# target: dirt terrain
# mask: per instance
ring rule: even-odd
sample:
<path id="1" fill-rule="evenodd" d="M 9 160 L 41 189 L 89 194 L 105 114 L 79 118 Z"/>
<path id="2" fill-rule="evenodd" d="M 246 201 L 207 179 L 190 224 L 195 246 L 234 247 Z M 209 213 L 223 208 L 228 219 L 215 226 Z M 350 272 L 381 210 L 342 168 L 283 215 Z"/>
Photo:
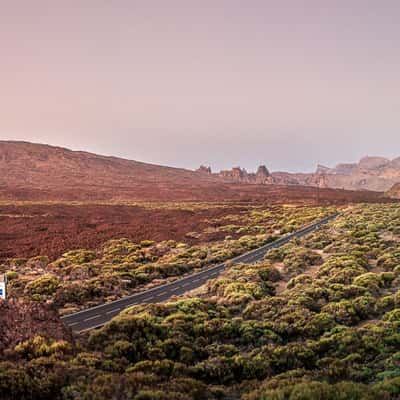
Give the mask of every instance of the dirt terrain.
<path id="1" fill-rule="evenodd" d="M 125 237 L 134 241 L 149 240 L 161 241 L 170 239 L 192 243 L 198 242 L 196 238 L 184 236 L 189 232 L 200 231 L 213 225 L 207 220 L 221 217 L 232 213 L 233 207 L 216 207 L 191 209 L 187 208 L 156 208 L 122 205 L 102 205 L 98 204 L 84 205 L 70 205 L 60 204 L 12 205 L 0 205 L 0 259 L 15 257 L 29 257 L 41 255 L 47 255 L 52 259 L 59 256 L 65 251 L 78 248 L 94 249 L 109 239 Z M 208 236 L 208 240 L 215 240 L 226 235 L 220 231 Z M 247 207 L 240 207 L 233 209 L 237 212 Z"/>
<path id="2" fill-rule="evenodd" d="M 35 302 L 30 302 L 14 300 L 4 301 L 0 299 L 0 355 L 8 348 L 14 348 L 16 344 L 33 337 L 37 335 L 54 338 L 61 340 L 67 340 L 72 342 L 72 336 L 70 331 L 60 320 L 56 311 L 49 306 Z"/>
<path id="3" fill-rule="evenodd" d="M 309 186 L 237 183 L 207 173 L 155 165 L 50 146 L 21 142 L 0 141 L 0 202 L 0 259 L 15 257 L 28 257 L 44 255 L 54 258 L 66 251 L 77 248 L 95 248 L 108 239 L 126 237 L 134 241 L 148 239 L 157 241 L 170 239 L 195 243 L 197 238 L 185 236 L 188 232 L 198 231 L 210 226 L 208 220 L 226 215 L 235 204 L 245 208 L 257 204 L 271 205 L 287 203 L 309 205 L 337 205 L 362 202 L 392 202 L 380 192 L 318 188 Z M 128 206 L 126 202 L 147 202 L 201 202 L 209 204 L 203 208 L 177 207 L 156 207 Z M 223 233 L 217 232 L 208 239 L 215 240 Z M 260 169 L 258 176 L 269 174 L 267 170 Z M 216 202 L 226 204 L 225 208 L 215 207 Z"/>
<path id="4" fill-rule="evenodd" d="M 283 204 L 287 203 L 302 204 L 340 205 L 352 202 L 374 202 L 379 199 L 375 192 L 348 192 L 328 189 L 317 192 L 311 187 L 295 188 L 281 188 L 267 187 L 270 189 L 268 201 L 258 201 L 254 199 L 245 202 L 216 204 L 210 203 L 194 204 L 190 203 L 156 204 L 150 203 L 139 205 L 118 204 L 49 202 L 39 203 L 0 202 L 0 259 L 11 258 L 24 258 L 45 255 L 52 259 L 56 258 L 66 251 L 79 248 L 94 249 L 109 239 L 125 237 L 133 241 L 150 240 L 160 241 L 169 240 L 183 241 L 192 244 L 205 240 L 203 236 L 201 240 L 187 234 L 191 232 L 198 232 L 214 226 L 212 220 L 230 214 L 236 214 L 258 204 Z M 218 240 L 224 237 L 225 233 L 216 231 L 207 236 L 206 241 Z M 248 185 L 248 196 L 257 195 L 252 185 Z M 387 199 L 379 201 L 391 201 Z"/>

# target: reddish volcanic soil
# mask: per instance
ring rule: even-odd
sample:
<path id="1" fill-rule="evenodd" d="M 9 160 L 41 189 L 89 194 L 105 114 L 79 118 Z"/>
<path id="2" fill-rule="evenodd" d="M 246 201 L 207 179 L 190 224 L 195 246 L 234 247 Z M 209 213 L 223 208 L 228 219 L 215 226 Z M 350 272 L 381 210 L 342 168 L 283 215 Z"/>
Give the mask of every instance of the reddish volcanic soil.
<path id="1" fill-rule="evenodd" d="M 203 173 L 81 152 L 76 152 L 56 147 L 20 142 L 0 141 L 0 200 L 8 201 L 8 205 L 0 204 L 0 258 L 45 255 L 55 258 L 67 250 L 78 248 L 95 248 L 108 239 L 126 237 L 134 241 L 146 239 L 159 240 L 170 239 L 190 241 L 184 235 L 189 232 L 202 231 L 207 225 L 206 219 L 219 217 L 231 212 L 229 209 L 213 208 L 193 211 L 178 209 L 153 209 L 123 205 L 100 205 L 95 202 L 149 201 L 172 202 L 182 201 L 240 203 L 245 207 L 252 203 L 273 204 L 292 203 L 309 205 L 344 204 L 355 202 L 378 202 L 391 201 L 378 192 L 349 191 L 301 186 L 260 185 L 233 183 Z M 27 205 L 15 205 L 14 201 L 55 201 L 55 204 Z M 70 201 L 80 201 L 86 205 L 70 205 Z"/>
<path id="2" fill-rule="evenodd" d="M 25 340 L 32 338 L 36 335 L 40 335 L 46 337 L 57 340 L 68 340 L 71 344 L 73 340 L 70 330 L 61 322 L 56 312 L 46 305 L 35 302 L 30 303 L 22 301 L 10 300 L 4 301 L 0 299 L 0 360 L 6 349 L 12 348 L 19 343 Z"/>
<path id="3" fill-rule="evenodd" d="M 39 255 L 47 255 L 52 259 L 56 258 L 66 251 L 79 248 L 94 249 L 108 240 L 125 237 L 136 242 L 147 239 L 158 241 L 173 239 L 179 241 L 184 241 L 192 244 L 197 243 L 198 239 L 185 236 L 190 232 L 202 232 L 205 228 L 216 225 L 211 220 L 230 214 L 236 214 L 252 205 L 259 204 L 269 205 L 286 203 L 305 204 L 346 204 L 350 202 L 359 202 L 390 201 L 380 199 L 372 192 L 344 192 L 326 189 L 317 196 L 314 189 L 304 188 L 287 188 L 284 193 L 277 191 L 271 195 L 268 202 L 246 202 L 234 205 L 226 203 L 224 208 L 209 204 L 209 208 L 180 209 L 176 206 L 169 208 L 148 208 L 140 206 L 109 204 L 69 204 L 65 203 L 21 204 L 0 204 L 0 259 L 19 257 L 31 257 Z M 221 239 L 225 236 L 225 232 L 216 232 L 201 238 L 201 241 L 211 241 Z"/>
<path id="4" fill-rule="evenodd" d="M 40 255 L 47 255 L 53 259 L 59 256 L 64 252 L 72 249 L 81 248 L 94 249 L 109 239 L 126 237 L 134 241 L 140 241 L 146 239 L 158 241 L 171 239 L 195 243 L 197 239 L 185 237 L 186 233 L 195 231 L 199 232 L 212 224 L 206 220 L 238 212 L 239 208 L 210 208 L 205 210 L 153 209 L 135 206 L 119 205 L 77 205 L 55 204 L 49 205 L 0 205 L 0 259 L 15 257 L 30 257 Z M 224 237 L 225 233 L 220 232 L 206 239 L 211 240 L 216 240 L 218 235 Z"/>

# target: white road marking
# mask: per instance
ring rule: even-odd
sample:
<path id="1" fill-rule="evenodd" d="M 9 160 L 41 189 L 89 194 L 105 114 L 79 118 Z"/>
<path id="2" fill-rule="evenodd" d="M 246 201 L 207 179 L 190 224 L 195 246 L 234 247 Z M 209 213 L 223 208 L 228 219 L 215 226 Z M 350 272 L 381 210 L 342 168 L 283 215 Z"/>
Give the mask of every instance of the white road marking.
<path id="1" fill-rule="evenodd" d="M 121 310 L 121 308 L 116 308 L 118 309 L 114 309 L 106 312 L 106 314 L 109 314 L 117 312 Z"/>
<path id="2" fill-rule="evenodd" d="M 266 245 L 252 253 L 231 259 L 236 262 L 245 262 L 250 263 L 254 262 L 266 254 L 266 252 L 274 248 L 279 247 L 289 242 L 294 238 L 303 236 L 320 228 L 322 225 L 335 218 L 338 214 L 326 218 L 313 226 L 304 228 L 285 237 L 279 239 L 274 243 Z M 211 276 L 217 275 L 226 268 L 221 268 L 217 271 L 208 273 L 209 274 L 203 274 L 198 278 L 192 280 L 174 289 L 169 289 L 169 292 L 177 291 L 194 283 L 195 282 L 207 280 Z M 151 300 L 167 293 L 166 291 L 159 294 L 151 296 L 139 301 L 139 303 L 147 302 Z M 85 319 L 83 321 L 88 321 L 99 318 L 100 316 L 104 316 L 104 314 L 99 314 Z M 79 332 L 87 331 L 103 325 L 102 322 L 98 324 L 80 331 Z M 82 322 L 82 321 L 67 323 L 70 327 L 77 325 Z M 104 313 L 107 314 L 113 314 L 121 309 L 115 309 Z M 88 310 L 84 310 L 76 313 L 77 314 L 83 313 Z M 62 318 L 64 319 L 73 316 L 73 314 L 70 315 Z M 130 306 L 138 304 L 138 301 L 129 305 Z M 101 305 L 93 308 L 99 308 L 99 309 L 105 305 Z M 122 309 L 126 308 L 124 305 Z"/>
<path id="3" fill-rule="evenodd" d="M 102 315 L 98 314 L 92 317 L 90 317 L 86 319 L 83 320 L 86 321 L 87 321 L 99 318 L 99 317 Z"/>

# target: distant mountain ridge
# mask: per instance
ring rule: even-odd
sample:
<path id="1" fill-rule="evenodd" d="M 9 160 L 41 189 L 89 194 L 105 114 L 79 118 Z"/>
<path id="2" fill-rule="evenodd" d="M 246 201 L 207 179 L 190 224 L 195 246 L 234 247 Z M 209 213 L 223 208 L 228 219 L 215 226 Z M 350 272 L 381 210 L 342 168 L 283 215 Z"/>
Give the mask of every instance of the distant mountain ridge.
<path id="1" fill-rule="evenodd" d="M 391 160 L 383 157 L 369 157 L 364 157 L 357 163 L 340 163 L 336 167 L 332 168 L 322 165 L 318 165 L 316 171 L 312 173 L 269 172 L 265 166 L 260 166 L 256 173 L 249 173 L 244 169 L 236 167 L 228 171 L 222 171 L 218 173 L 212 173 L 210 168 L 203 166 L 198 170 L 209 175 L 232 181 L 250 183 L 311 186 L 323 188 L 335 188 L 351 190 L 361 190 L 386 191 L 392 187 L 395 183 L 400 183 L 400 157 Z"/>
<path id="2" fill-rule="evenodd" d="M 318 169 L 324 173 L 312 174 L 293 174 L 282 172 L 270 173 L 265 166 L 260 166 L 256 173 L 250 173 L 243 169 L 237 168 L 219 173 L 212 173 L 210 168 L 204 167 L 197 171 L 151 164 L 79 151 L 75 151 L 49 145 L 15 141 L 0 141 L 0 200 L 8 201 L 139 201 L 254 201 L 312 203 L 342 203 L 352 201 L 374 201 L 382 198 L 382 193 L 374 192 L 366 193 L 351 191 L 345 191 L 327 188 L 332 176 L 335 179 L 343 177 L 329 170 L 325 172 L 325 166 Z M 335 183 L 338 188 L 344 187 L 341 181 Z M 316 190 L 315 185 L 325 189 Z"/>
<path id="3" fill-rule="evenodd" d="M 202 175 L 193 171 L 177 168 L 161 166 L 85 152 L 72 150 L 48 145 L 14 141 L 0 141 L 0 198 L 7 199 L 49 199 L 84 200 L 152 198 L 157 198 L 159 193 L 169 196 L 192 187 L 200 188 L 219 183 L 215 178 Z"/>

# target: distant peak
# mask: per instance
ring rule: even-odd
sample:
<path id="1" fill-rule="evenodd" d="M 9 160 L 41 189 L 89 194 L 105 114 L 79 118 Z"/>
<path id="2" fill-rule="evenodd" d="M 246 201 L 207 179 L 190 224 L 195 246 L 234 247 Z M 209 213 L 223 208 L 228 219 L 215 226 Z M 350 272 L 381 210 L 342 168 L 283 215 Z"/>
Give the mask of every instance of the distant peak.
<path id="1" fill-rule="evenodd" d="M 221 170 L 219 173 L 213 174 L 223 179 L 242 183 L 265 184 L 270 184 L 275 183 L 274 179 L 265 165 L 260 165 L 255 172 L 248 172 L 246 169 L 239 166 L 234 167 L 230 170 Z"/>
<path id="2" fill-rule="evenodd" d="M 257 170 L 256 175 L 259 176 L 263 176 L 267 177 L 270 176 L 269 170 L 267 169 L 265 165 L 260 165 Z"/>
<path id="3" fill-rule="evenodd" d="M 374 156 L 367 156 L 362 158 L 361 158 L 359 162 L 359 166 L 360 168 L 369 169 L 374 169 L 382 167 L 390 163 L 390 160 L 386 158 L 382 157 Z"/>
<path id="4" fill-rule="evenodd" d="M 202 165 L 195 171 L 203 173 L 210 174 L 212 173 L 211 167 L 209 166 Z"/>
<path id="5" fill-rule="evenodd" d="M 330 170 L 330 168 L 320 164 L 317 165 L 316 174 L 324 174 L 329 172 Z"/>

